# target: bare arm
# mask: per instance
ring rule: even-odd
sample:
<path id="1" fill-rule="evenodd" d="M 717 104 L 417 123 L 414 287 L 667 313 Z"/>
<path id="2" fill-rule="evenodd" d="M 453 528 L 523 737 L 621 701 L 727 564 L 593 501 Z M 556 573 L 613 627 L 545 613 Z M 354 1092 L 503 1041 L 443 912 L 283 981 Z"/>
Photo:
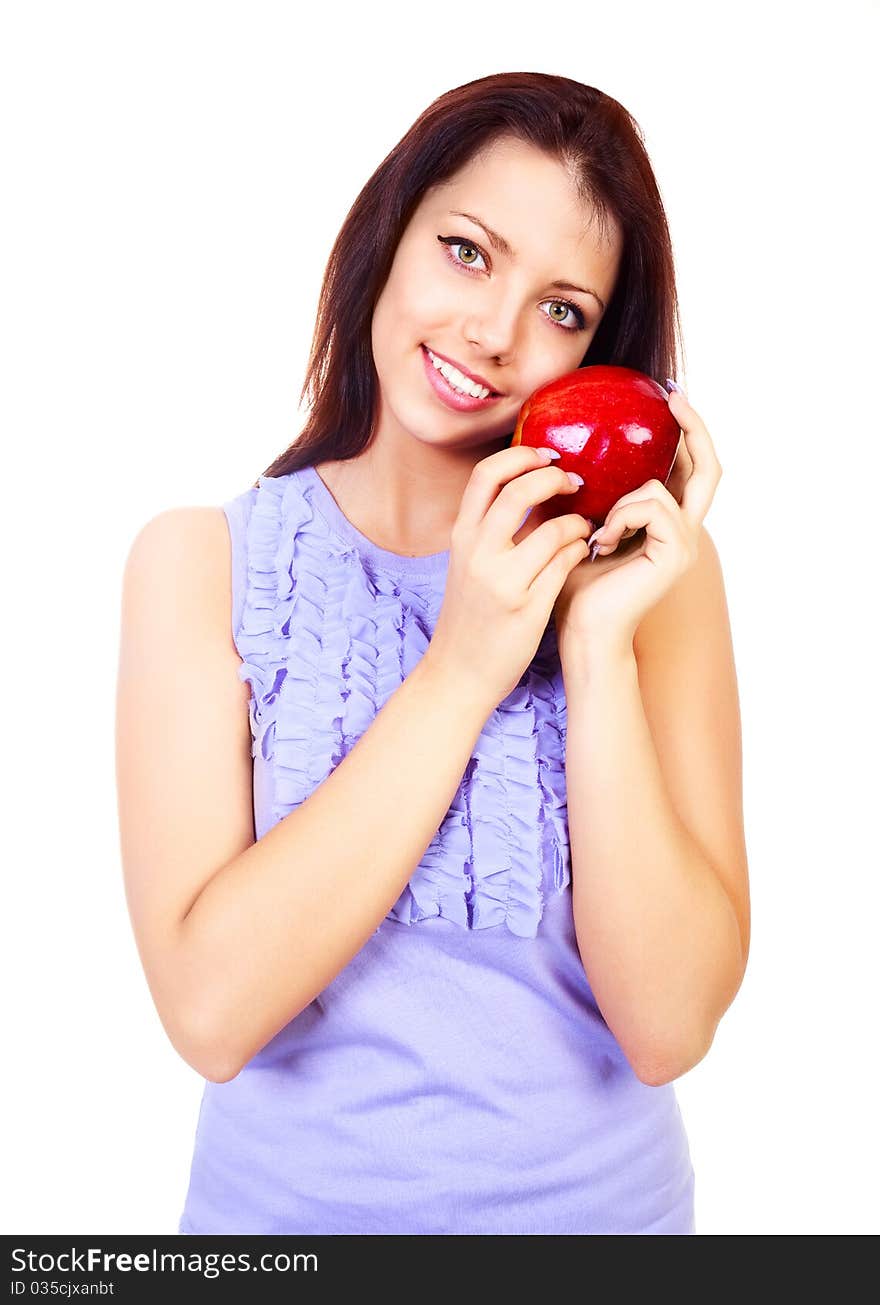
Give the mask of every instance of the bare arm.
<path id="1" fill-rule="evenodd" d="M 220 509 L 174 509 L 148 522 L 132 546 L 125 575 L 117 721 L 117 766 L 123 858 L 129 904 L 144 968 L 163 1024 L 181 1055 L 206 1077 L 225 1082 L 333 980 L 368 940 L 405 887 L 445 816 L 493 703 L 453 679 L 428 653 L 386 703 L 350 753 L 302 804 L 254 842 L 247 688 L 236 676 L 240 660 L 231 643 L 229 539 Z"/>
<path id="2" fill-rule="evenodd" d="M 185 916 L 180 938 L 189 969 L 204 996 L 204 1027 L 215 1030 L 212 1040 L 233 1074 L 332 980 L 364 945 L 396 901 L 421 860 L 451 804 L 488 712 L 458 700 L 457 689 L 423 659 L 386 703 L 347 756 L 307 800 L 211 878 Z"/>
<path id="3" fill-rule="evenodd" d="M 629 651 L 560 645 L 568 708 L 566 759 L 569 825 L 573 866 L 573 907 L 578 944 L 593 991 L 614 1034 L 642 1080 L 655 1086 L 683 1075 L 703 1058 L 745 975 L 750 933 L 748 870 L 743 823 L 741 727 L 732 643 L 718 553 L 703 527 L 699 561 L 642 621 Z"/>

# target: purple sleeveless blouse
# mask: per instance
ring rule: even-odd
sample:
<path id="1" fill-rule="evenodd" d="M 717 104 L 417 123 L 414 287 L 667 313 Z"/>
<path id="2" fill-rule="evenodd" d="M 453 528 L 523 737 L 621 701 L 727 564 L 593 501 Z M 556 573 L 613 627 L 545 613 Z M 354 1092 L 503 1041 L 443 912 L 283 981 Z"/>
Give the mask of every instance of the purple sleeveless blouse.
<path id="1" fill-rule="evenodd" d="M 334 980 L 227 1083 L 205 1081 L 180 1234 L 694 1234 L 694 1172 L 674 1086 L 645 1086 L 632 1070 L 598 1008 L 578 953 L 572 913 L 565 777 L 566 701 L 552 618 L 532 662 L 515 689 L 488 717 L 446 816 L 401 896 L 371 938 Z M 450 552 L 408 558 L 377 547 L 349 522 L 314 466 L 259 483 L 224 505 L 232 545 L 232 633 L 250 693 L 255 829 L 258 838 L 308 797 L 350 750 L 428 648 L 443 597 Z"/>

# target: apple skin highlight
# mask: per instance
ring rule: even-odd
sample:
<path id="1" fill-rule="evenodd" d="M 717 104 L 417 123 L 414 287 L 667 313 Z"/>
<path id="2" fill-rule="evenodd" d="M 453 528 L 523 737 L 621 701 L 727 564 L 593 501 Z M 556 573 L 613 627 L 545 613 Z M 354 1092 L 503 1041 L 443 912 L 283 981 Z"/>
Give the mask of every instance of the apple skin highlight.
<path id="1" fill-rule="evenodd" d="M 554 448 L 562 455 L 555 465 L 583 476 L 584 484 L 575 494 L 560 494 L 542 504 L 545 518 L 575 512 L 589 519 L 598 528 L 619 498 L 654 478 L 665 484 L 672 470 L 681 435 L 680 427 L 669 409 L 667 393 L 660 384 L 639 370 L 614 365 L 596 365 L 569 372 L 536 389 L 522 404 L 511 444 Z"/>

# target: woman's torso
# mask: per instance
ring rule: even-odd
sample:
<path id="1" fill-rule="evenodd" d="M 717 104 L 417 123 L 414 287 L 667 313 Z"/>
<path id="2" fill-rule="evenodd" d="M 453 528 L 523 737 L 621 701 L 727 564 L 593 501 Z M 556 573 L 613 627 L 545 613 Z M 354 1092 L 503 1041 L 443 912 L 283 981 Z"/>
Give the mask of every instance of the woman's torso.
<path id="1" fill-rule="evenodd" d="M 694 1178 L 685 1131 L 672 1085 L 648 1087 L 635 1076 L 596 1005 L 579 953 L 572 920 L 564 763 L 567 709 L 552 620 L 519 685 L 489 716 L 443 823 L 392 910 L 351 963 L 229 1082 L 204 1086 L 181 1233 L 514 1233 L 693 1232 Z M 348 752 L 426 650 L 441 606 L 449 554 L 405 558 L 376 546 L 349 522 L 313 466 L 255 486 L 224 506 L 233 546 L 233 636 L 250 690 L 255 830 L 258 838 L 309 796 Z"/>

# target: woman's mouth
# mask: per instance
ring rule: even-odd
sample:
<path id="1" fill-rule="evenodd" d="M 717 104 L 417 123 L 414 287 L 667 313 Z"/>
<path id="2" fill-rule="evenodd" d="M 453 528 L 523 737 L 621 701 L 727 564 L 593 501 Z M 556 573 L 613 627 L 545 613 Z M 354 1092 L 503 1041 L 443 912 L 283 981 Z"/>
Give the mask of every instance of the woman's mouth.
<path id="1" fill-rule="evenodd" d="M 492 391 L 485 395 L 485 387 L 477 386 L 453 368 L 439 359 L 423 344 L 421 348 L 425 369 L 429 381 L 435 394 L 447 407 L 457 411 L 468 412 L 480 410 L 491 406 L 504 396 Z"/>

